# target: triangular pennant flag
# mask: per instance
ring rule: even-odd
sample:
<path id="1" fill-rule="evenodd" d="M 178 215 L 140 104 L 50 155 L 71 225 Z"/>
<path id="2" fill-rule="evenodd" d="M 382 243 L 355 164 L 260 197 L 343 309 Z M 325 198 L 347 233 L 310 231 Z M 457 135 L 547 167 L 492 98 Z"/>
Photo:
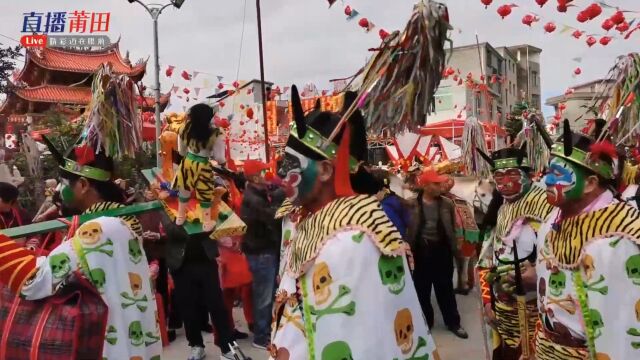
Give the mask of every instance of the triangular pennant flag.
<path id="1" fill-rule="evenodd" d="M 197 96 L 198 96 L 201 89 L 202 88 L 196 87 L 194 89 L 196 97 Z"/>
<path id="2" fill-rule="evenodd" d="M 352 8 L 351 13 L 347 18 L 347 21 L 350 21 L 354 19 L 358 16 L 359 16 L 359 12 L 357 10 L 353 9 Z"/>
<path id="3" fill-rule="evenodd" d="M 187 107 L 185 106 L 183 106 L 183 112 L 186 112 Z"/>
<path id="4" fill-rule="evenodd" d="M 336 1 L 337 0 L 328 0 L 329 6 L 330 9 L 334 4 Z"/>
<path id="5" fill-rule="evenodd" d="M 175 94 L 179 89 L 179 87 L 177 86 L 172 86 L 171 91 L 172 92 Z"/>
<path id="6" fill-rule="evenodd" d="M 196 77 L 199 73 L 198 71 L 193 71 L 193 74 L 192 79 L 195 79 Z"/>
<path id="7" fill-rule="evenodd" d="M 574 29 L 573 27 L 567 25 L 563 25 L 561 30 L 560 33 L 565 33 Z"/>
<path id="8" fill-rule="evenodd" d="M 606 4 L 608 3 L 602 2 L 598 2 L 603 8 L 614 9 L 616 9 L 616 7 Z"/>
<path id="9" fill-rule="evenodd" d="M 287 93 L 290 89 L 290 88 L 289 86 L 285 86 L 283 89 L 283 94 Z"/>
<path id="10" fill-rule="evenodd" d="M 217 76 L 218 82 L 220 82 L 225 78 L 223 76 Z"/>
<path id="11" fill-rule="evenodd" d="M 583 62 L 582 61 L 582 57 L 575 57 L 577 58 L 573 58 L 572 61 L 579 63 Z"/>

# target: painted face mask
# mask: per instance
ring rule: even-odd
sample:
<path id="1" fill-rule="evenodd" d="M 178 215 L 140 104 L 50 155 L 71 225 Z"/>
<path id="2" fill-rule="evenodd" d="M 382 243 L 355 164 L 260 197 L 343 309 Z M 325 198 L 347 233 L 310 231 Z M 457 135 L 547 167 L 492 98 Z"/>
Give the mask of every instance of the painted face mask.
<path id="1" fill-rule="evenodd" d="M 516 168 L 511 168 L 507 169 L 502 169 L 494 171 L 494 179 L 496 183 L 496 188 L 506 200 L 513 200 L 518 198 L 529 190 L 531 184 L 531 180 L 523 170 Z"/>
<path id="2" fill-rule="evenodd" d="M 547 187 L 547 199 L 549 203 L 555 206 L 559 206 L 566 201 L 576 200 L 582 197 L 585 186 L 586 174 L 584 170 L 580 167 L 562 159 L 556 157 L 551 160 L 548 172 L 545 177 L 545 183 Z"/>
<path id="3" fill-rule="evenodd" d="M 288 199 L 292 202 L 302 199 L 311 192 L 315 183 L 317 175 L 317 165 L 315 160 L 308 159 L 294 150 L 286 147 L 284 156 L 278 165 L 278 174 L 282 179 L 282 186 Z"/>

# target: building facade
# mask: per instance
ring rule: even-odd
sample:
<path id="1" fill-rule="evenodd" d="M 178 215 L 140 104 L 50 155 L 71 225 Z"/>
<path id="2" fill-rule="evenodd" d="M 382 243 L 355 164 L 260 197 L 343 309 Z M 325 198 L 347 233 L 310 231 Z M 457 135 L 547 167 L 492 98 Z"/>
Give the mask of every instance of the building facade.
<path id="1" fill-rule="evenodd" d="M 548 106 L 553 106 L 557 115 L 563 119 L 565 118 L 570 120 L 571 125 L 573 130 L 581 130 L 590 125 L 590 121 L 594 119 L 597 114 L 591 108 L 596 102 L 604 99 L 608 99 L 611 95 L 612 85 L 615 81 L 614 79 L 600 79 L 574 86 L 571 91 L 563 95 L 554 97 L 547 99 L 545 104 Z"/>
<path id="2" fill-rule="evenodd" d="M 464 120 L 469 117 L 474 117 L 483 122 L 490 122 L 502 126 L 514 104 L 527 99 L 533 108 L 541 109 L 540 55 L 542 50 L 529 45 L 525 45 L 509 47 L 493 47 L 489 42 L 453 48 L 450 55 L 448 50 L 446 55 L 451 57 L 447 67 L 454 70 L 455 74 L 444 78 L 436 94 L 436 113 L 428 116 L 427 123 L 433 123 L 451 120 Z M 470 77 L 475 83 L 485 83 L 487 87 L 486 94 L 479 90 L 465 85 Z"/>

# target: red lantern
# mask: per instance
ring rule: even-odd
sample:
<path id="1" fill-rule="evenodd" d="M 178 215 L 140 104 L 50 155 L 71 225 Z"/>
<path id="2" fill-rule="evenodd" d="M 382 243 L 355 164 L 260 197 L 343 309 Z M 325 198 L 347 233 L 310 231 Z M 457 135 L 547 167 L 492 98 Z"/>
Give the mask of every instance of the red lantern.
<path id="1" fill-rule="evenodd" d="M 559 4 L 557 7 L 557 11 L 562 13 L 566 13 L 568 9 L 567 5 L 565 4 Z"/>
<path id="2" fill-rule="evenodd" d="M 383 29 L 380 29 L 379 31 L 379 35 L 381 39 L 382 40 L 384 41 L 389 35 L 389 33 Z"/>
<path id="3" fill-rule="evenodd" d="M 630 26 L 625 20 L 624 22 L 623 22 L 616 26 L 616 30 L 620 32 L 621 34 L 624 33 L 629 30 Z"/>
<path id="4" fill-rule="evenodd" d="M 449 67 L 446 70 L 447 77 L 448 76 L 455 74 L 455 70 L 451 67 Z"/>
<path id="5" fill-rule="evenodd" d="M 579 30 L 575 30 L 572 34 L 573 37 L 577 39 L 578 39 L 582 38 L 580 37 L 585 33 Z"/>
<path id="6" fill-rule="evenodd" d="M 171 77 L 173 73 L 173 67 L 168 67 L 165 72 L 165 74 L 167 77 Z"/>
<path id="7" fill-rule="evenodd" d="M 481 0 L 481 2 L 484 6 L 485 4 L 485 8 L 489 8 L 487 7 L 492 4 L 493 0 Z"/>
<path id="8" fill-rule="evenodd" d="M 555 31 L 556 29 L 556 25 L 552 22 L 547 22 L 549 23 L 545 24 L 544 28 L 547 33 L 551 33 Z"/>
<path id="9" fill-rule="evenodd" d="M 463 80 L 462 79 L 458 79 L 458 84 L 459 86 L 463 84 Z"/>
<path id="10" fill-rule="evenodd" d="M 590 47 L 591 47 L 598 42 L 597 41 L 595 37 L 591 36 L 589 36 L 586 41 L 587 45 Z"/>
<path id="11" fill-rule="evenodd" d="M 615 25 L 614 21 L 611 19 L 605 19 L 601 26 L 604 30 L 608 31 L 612 29 Z"/>
<path id="12" fill-rule="evenodd" d="M 224 87 L 225 86 L 221 83 L 220 82 L 217 86 L 218 89 L 222 90 Z"/>
<path id="13" fill-rule="evenodd" d="M 240 85 L 238 81 L 234 81 L 232 84 L 233 87 L 237 89 Z"/>
<path id="14" fill-rule="evenodd" d="M 225 104 L 224 101 L 219 101 L 221 102 L 218 102 L 219 107 L 222 108 L 226 105 Z"/>
<path id="15" fill-rule="evenodd" d="M 184 71 L 181 73 L 182 78 L 184 78 L 186 80 L 191 80 L 191 76 L 186 70 L 182 70 Z"/>
<path id="16" fill-rule="evenodd" d="M 559 105 L 559 109 L 560 111 L 564 111 L 566 108 L 566 104 L 564 103 L 560 103 Z M 579 70 L 579 68 L 575 69 L 578 70 Z"/>
<path id="17" fill-rule="evenodd" d="M 586 8 L 585 12 L 589 15 L 589 19 L 592 20 L 599 16 L 602 12 L 602 10 L 601 6 L 597 3 L 594 3 L 592 4 Z"/>
<path id="18" fill-rule="evenodd" d="M 503 19 L 507 16 L 511 14 L 512 10 L 512 7 L 509 5 L 501 5 L 497 10 L 498 13 L 502 18 Z"/>
<path id="19" fill-rule="evenodd" d="M 615 25 L 618 25 L 624 22 L 625 21 L 625 17 L 623 12 L 621 11 L 617 11 L 610 17 L 612 18 L 610 18 Z"/>
<path id="20" fill-rule="evenodd" d="M 248 108 L 246 112 L 246 115 L 249 119 L 253 119 L 254 113 L 253 109 L 252 108 Z"/>
<path id="21" fill-rule="evenodd" d="M 189 94 L 190 92 L 191 91 L 187 88 L 184 88 L 183 91 L 185 94 Z"/>
<path id="22" fill-rule="evenodd" d="M 581 23 L 584 23 L 589 20 L 589 15 L 587 12 L 583 11 L 582 11 L 578 13 L 577 17 L 577 21 Z"/>
<path id="23" fill-rule="evenodd" d="M 575 69 L 574 72 L 575 75 L 579 75 L 581 74 L 581 70 L 579 67 Z"/>
<path id="24" fill-rule="evenodd" d="M 368 19 L 363 17 L 363 18 L 360 19 L 358 23 L 362 28 L 367 28 L 369 27 L 369 23 Z"/>
<path id="25" fill-rule="evenodd" d="M 536 0 L 536 3 L 542 8 L 548 1 L 549 0 Z"/>
<path id="26" fill-rule="evenodd" d="M 344 10 L 345 15 L 350 16 L 351 16 L 352 12 L 352 11 L 351 7 L 347 5 Z"/>
<path id="27" fill-rule="evenodd" d="M 608 36 L 602 36 L 604 37 L 600 38 L 599 43 L 604 46 L 606 46 L 611 42 L 612 38 Z"/>
<path id="28" fill-rule="evenodd" d="M 536 21 L 536 17 L 534 15 L 528 14 L 522 18 L 522 23 L 528 26 L 531 26 L 534 21 Z"/>
<path id="29" fill-rule="evenodd" d="M 230 127 L 230 123 L 228 119 L 226 118 L 222 118 L 219 125 L 220 127 L 226 129 Z"/>

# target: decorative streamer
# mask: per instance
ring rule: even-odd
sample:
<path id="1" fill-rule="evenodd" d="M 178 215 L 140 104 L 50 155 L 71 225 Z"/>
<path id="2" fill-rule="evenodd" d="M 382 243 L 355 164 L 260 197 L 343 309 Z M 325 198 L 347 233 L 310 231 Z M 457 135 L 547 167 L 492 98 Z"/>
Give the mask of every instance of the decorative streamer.
<path id="1" fill-rule="evenodd" d="M 468 117 L 465 122 L 462 138 L 462 160 L 466 175 L 467 174 L 474 174 L 482 178 L 490 177 L 491 174 L 489 165 L 482 157 L 477 150 L 481 150 L 484 154 L 488 154 L 485 133 L 482 124 L 474 117 Z"/>

